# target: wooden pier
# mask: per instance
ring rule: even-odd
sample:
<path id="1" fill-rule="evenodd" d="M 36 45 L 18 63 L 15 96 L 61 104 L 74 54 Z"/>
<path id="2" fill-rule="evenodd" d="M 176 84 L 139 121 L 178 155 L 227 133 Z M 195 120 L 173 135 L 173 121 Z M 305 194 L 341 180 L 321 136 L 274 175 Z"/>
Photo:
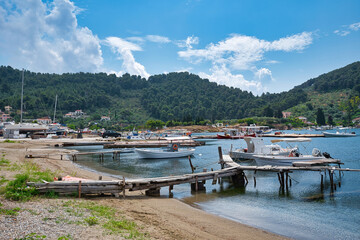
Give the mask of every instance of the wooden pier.
<path id="1" fill-rule="evenodd" d="M 341 162 L 330 159 L 326 161 L 319 162 L 306 165 L 302 164 L 294 164 L 294 166 L 243 166 L 233 161 L 229 155 L 222 155 L 221 147 L 219 147 L 219 163 L 222 170 L 210 171 L 203 169 L 203 172 L 173 176 L 151 178 L 131 179 L 125 180 L 125 177 L 121 180 L 106 181 L 84 180 L 71 182 L 65 181 L 60 181 L 40 183 L 29 182 L 28 185 L 33 186 L 41 193 L 52 191 L 62 194 L 78 193 L 79 197 L 83 194 L 101 194 L 110 193 L 116 196 L 122 194 L 125 198 L 125 189 L 130 191 L 145 190 L 147 195 L 156 196 L 160 196 L 160 187 L 168 187 L 170 195 L 174 185 L 190 183 L 192 191 L 199 191 L 204 190 L 204 185 L 206 180 L 212 180 L 212 184 L 216 184 L 220 179 L 230 177 L 234 185 L 241 186 L 245 186 L 249 182 L 244 171 L 256 171 L 276 172 L 281 190 L 288 189 L 289 185 L 291 186 L 291 179 L 289 174 L 295 171 L 315 171 L 329 173 L 330 184 L 332 193 L 336 187 L 333 175 L 336 171 L 342 172 L 347 171 L 351 171 L 360 172 L 360 169 L 351 169 L 332 166 L 323 166 L 323 164 L 335 164 L 340 166 Z M 324 181 L 323 176 L 321 173 L 321 186 L 323 189 Z M 254 185 L 256 185 L 256 179 L 254 176 Z M 189 157 L 190 164 L 192 167 L 191 160 Z"/>
<path id="2" fill-rule="evenodd" d="M 178 143 L 182 146 L 187 147 L 194 147 L 204 145 L 204 143 L 191 140 L 178 140 L 174 141 L 164 140 L 157 140 L 159 141 L 154 140 L 150 140 L 148 141 L 125 141 L 119 142 L 112 144 L 108 144 L 104 145 L 105 150 L 106 149 L 113 148 L 156 148 L 165 147 L 169 145 L 167 144 L 174 143 Z"/>
<path id="3" fill-rule="evenodd" d="M 299 134 L 293 133 L 291 134 L 261 134 L 258 136 L 263 137 L 272 137 L 289 138 L 311 138 L 320 137 L 324 137 L 324 134 Z"/>

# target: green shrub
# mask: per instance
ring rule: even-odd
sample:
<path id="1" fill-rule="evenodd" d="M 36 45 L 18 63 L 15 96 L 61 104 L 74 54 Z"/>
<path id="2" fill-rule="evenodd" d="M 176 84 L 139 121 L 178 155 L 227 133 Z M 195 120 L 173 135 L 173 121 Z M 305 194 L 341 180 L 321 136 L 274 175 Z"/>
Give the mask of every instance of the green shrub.
<path id="1" fill-rule="evenodd" d="M 95 216 L 91 216 L 89 217 L 84 219 L 84 220 L 87 224 L 91 226 L 99 223 L 97 222 L 99 221 L 98 218 L 95 217 Z"/>

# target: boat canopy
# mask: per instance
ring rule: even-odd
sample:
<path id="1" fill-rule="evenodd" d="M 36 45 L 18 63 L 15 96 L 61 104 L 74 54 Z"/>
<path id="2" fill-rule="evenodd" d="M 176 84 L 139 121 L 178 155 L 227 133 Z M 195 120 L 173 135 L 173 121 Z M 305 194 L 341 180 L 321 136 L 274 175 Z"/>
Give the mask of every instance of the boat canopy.
<path id="1" fill-rule="evenodd" d="M 309 142 L 312 140 L 309 138 L 284 138 L 280 139 L 276 139 L 270 141 L 273 143 L 282 142 Z"/>

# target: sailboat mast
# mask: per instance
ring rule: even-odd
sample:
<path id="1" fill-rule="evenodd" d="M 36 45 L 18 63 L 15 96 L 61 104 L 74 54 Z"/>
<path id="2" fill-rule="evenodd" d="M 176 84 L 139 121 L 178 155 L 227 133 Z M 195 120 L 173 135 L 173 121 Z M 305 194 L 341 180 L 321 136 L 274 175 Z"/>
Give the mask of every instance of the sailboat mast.
<path id="1" fill-rule="evenodd" d="M 56 117 L 56 113 L 57 101 L 58 95 L 56 95 L 55 104 L 54 112 L 53 123 L 55 123 Z"/>
<path id="2" fill-rule="evenodd" d="M 22 123 L 23 119 L 23 99 L 24 83 L 24 69 L 22 69 L 22 84 L 21 99 L 21 114 L 20 123 Z"/>

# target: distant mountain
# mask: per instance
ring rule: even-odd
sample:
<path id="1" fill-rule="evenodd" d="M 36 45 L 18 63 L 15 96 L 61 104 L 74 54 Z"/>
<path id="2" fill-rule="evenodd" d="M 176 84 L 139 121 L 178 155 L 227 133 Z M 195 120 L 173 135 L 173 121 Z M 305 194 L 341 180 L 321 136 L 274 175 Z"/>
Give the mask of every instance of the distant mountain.
<path id="1" fill-rule="evenodd" d="M 80 109 L 92 116 L 95 121 L 101 115 L 110 115 L 115 122 L 130 122 L 140 124 L 151 118 L 158 119 L 165 121 L 169 120 L 186 121 L 208 119 L 212 120 L 229 119 L 237 119 L 254 116 L 272 116 L 277 112 L 310 102 L 312 93 L 325 93 L 347 89 L 355 91 L 360 83 L 360 62 L 356 62 L 345 67 L 309 80 L 303 84 L 289 91 L 276 94 L 264 94 L 260 96 L 254 96 L 251 92 L 243 91 L 237 88 L 220 85 L 187 72 L 156 75 L 152 76 L 147 80 L 138 76 L 132 76 L 128 74 L 118 77 L 113 74 L 109 75 L 105 73 L 45 74 L 25 71 L 24 103 L 27 114 L 24 118 L 34 118 L 52 115 L 53 108 L 56 94 L 59 98 L 58 105 L 58 116 L 70 111 Z M 4 110 L 4 106 L 9 105 L 16 109 L 20 109 L 21 71 L 10 67 L 0 66 L 0 109 Z"/>

